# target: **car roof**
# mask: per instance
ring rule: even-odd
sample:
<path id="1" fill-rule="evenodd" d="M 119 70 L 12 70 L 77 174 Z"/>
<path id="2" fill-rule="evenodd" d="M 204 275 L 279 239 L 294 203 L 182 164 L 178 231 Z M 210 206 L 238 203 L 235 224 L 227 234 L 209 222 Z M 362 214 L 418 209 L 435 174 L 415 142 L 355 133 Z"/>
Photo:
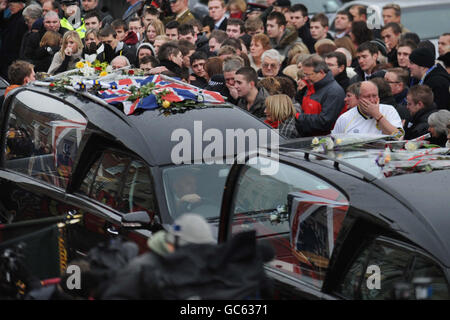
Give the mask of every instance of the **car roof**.
<path id="1" fill-rule="evenodd" d="M 258 130 L 262 129 L 267 131 L 268 141 L 275 135 L 280 142 L 285 140 L 263 122 L 251 114 L 229 103 L 202 104 L 201 108 L 190 109 L 182 113 L 164 113 L 161 108 L 150 110 L 138 111 L 131 115 L 126 115 L 115 106 L 109 104 L 92 94 L 84 92 L 78 92 L 72 89 L 65 92 L 50 89 L 47 83 L 37 81 L 16 89 L 17 93 L 24 90 L 31 90 L 40 92 L 54 97 L 72 105 L 83 112 L 91 126 L 98 128 L 140 156 L 152 166 L 173 165 L 171 151 L 183 141 L 180 137 L 176 138 L 177 133 L 185 137 L 192 137 L 191 150 L 200 146 L 194 145 L 194 134 L 202 139 L 204 133 L 211 128 L 217 130 L 225 136 L 227 131 L 239 129 L 246 131 L 250 129 Z M 237 144 L 232 153 L 228 152 L 225 139 L 223 140 L 223 150 L 225 155 L 234 156 L 237 152 Z M 202 141 L 201 150 L 205 149 L 212 142 L 208 141 Z M 192 163 L 198 158 L 198 154 L 191 154 Z"/>

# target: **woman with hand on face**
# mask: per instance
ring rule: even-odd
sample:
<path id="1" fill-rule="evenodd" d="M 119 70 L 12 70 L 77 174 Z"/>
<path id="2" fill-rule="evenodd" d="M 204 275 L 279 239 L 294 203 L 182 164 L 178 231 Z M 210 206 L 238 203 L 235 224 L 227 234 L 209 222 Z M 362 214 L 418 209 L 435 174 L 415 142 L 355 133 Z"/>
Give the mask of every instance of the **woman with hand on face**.
<path id="1" fill-rule="evenodd" d="M 261 69 L 262 65 L 262 60 L 261 58 L 263 53 L 267 50 L 271 49 L 270 40 L 268 36 L 264 34 L 257 34 L 252 37 L 252 38 L 250 46 L 250 55 L 249 53 L 250 66 L 256 70 L 257 70 Z"/>
<path id="2" fill-rule="evenodd" d="M 49 74 L 52 75 L 69 70 L 74 69 L 77 62 L 79 61 L 83 51 L 83 45 L 79 35 L 76 31 L 67 31 L 64 35 L 62 41 L 62 46 L 60 51 L 55 54 L 51 64 L 48 71 Z"/>

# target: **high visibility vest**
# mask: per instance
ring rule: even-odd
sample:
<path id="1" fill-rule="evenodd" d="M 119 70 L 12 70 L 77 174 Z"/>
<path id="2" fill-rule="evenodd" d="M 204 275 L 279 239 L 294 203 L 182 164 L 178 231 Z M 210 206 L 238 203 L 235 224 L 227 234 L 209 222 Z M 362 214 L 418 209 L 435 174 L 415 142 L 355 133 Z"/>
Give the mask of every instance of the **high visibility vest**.
<path id="1" fill-rule="evenodd" d="M 86 30 L 85 23 L 83 18 L 81 19 L 82 23 L 82 25 L 76 29 L 70 23 L 65 17 L 60 20 L 61 27 L 65 28 L 71 31 L 73 30 L 77 31 L 77 32 L 82 40 L 85 36 Z"/>

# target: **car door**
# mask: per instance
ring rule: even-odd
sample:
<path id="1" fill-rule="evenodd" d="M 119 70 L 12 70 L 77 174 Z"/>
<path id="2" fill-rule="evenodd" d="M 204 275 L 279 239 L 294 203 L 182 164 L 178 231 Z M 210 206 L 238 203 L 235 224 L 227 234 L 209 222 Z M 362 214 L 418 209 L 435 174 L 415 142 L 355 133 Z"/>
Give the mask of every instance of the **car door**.
<path id="1" fill-rule="evenodd" d="M 349 206 L 348 200 L 342 192 L 320 177 L 291 163 L 265 157 L 252 157 L 244 164 L 234 164 L 228 177 L 223 198 L 219 229 L 219 241 L 224 241 L 238 232 L 256 229 L 258 241 L 268 242 L 274 249 L 276 258 L 265 266 L 267 273 L 275 282 L 277 297 L 288 299 L 334 299 L 334 297 L 323 293 L 322 288 L 336 240 Z"/>
<path id="2" fill-rule="evenodd" d="M 96 144 L 97 150 L 94 155 L 88 155 L 95 160 L 87 163 L 87 170 L 83 170 L 85 174 L 78 185 L 72 186 L 73 190 L 66 197 L 67 202 L 74 204 L 78 209 L 78 213 L 84 214 L 82 224 L 74 227 L 71 236 L 72 241 L 77 244 L 79 253 L 85 253 L 96 244 L 114 236 L 118 235 L 122 216 L 128 212 L 146 211 L 152 221 L 160 221 L 156 203 L 152 177 L 149 168 L 144 161 L 123 149 L 118 149 Z M 142 251 L 147 250 L 146 242 L 151 233 L 145 230 L 141 230 L 134 232 L 128 232 L 120 230 L 124 236 L 136 242 Z M 84 155 L 80 161 L 84 161 Z M 88 147 L 85 151 L 90 152 Z"/>
<path id="3" fill-rule="evenodd" d="M 5 223 L 63 215 L 73 208 L 64 202 L 66 188 L 79 150 L 79 145 L 87 123 L 86 119 L 80 111 L 65 102 L 44 94 L 28 90 L 21 90 L 4 105 L 2 122 L 0 164 L 0 187 L 2 191 L 0 195 L 0 220 Z"/>

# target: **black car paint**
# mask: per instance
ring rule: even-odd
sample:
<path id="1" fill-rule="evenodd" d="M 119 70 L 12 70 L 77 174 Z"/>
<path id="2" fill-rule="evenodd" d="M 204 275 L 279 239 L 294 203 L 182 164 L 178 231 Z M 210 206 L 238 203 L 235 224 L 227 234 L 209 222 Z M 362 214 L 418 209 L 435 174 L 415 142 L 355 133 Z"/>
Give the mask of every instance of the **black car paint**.
<path id="1" fill-rule="evenodd" d="M 177 141 L 170 141 L 171 131 L 177 128 L 185 128 L 193 135 L 193 121 L 198 120 L 203 121 L 203 130 L 214 128 L 225 130 L 227 126 L 231 129 L 239 128 L 246 129 L 270 129 L 267 125 L 250 114 L 232 105 L 210 105 L 198 110 L 190 110 L 180 114 L 164 115 L 159 109 L 146 111 L 127 116 L 121 111 L 97 98 L 83 93 L 54 91 L 48 88 L 31 84 L 16 89 L 9 94 L 2 109 L 1 122 L 2 128 L 6 128 L 13 98 L 19 93 L 30 91 L 45 95 L 69 105 L 85 117 L 88 121 L 79 146 L 78 154 L 74 162 L 71 175 L 65 190 L 15 172 L 4 169 L 5 158 L 3 152 L 0 156 L 1 169 L 0 174 L 2 190 L 9 190 L 16 194 L 27 195 L 27 210 L 33 215 L 22 218 L 39 218 L 48 215 L 64 215 L 71 211 L 84 214 L 83 224 L 74 228 L 71 236 L 77 244 L 73 244 L 73 251 L 85 252 L 120 226 L 122 213 L 76 192 L 87 172 L 102 150 L 113 148 L 142 160 L 147 164 L 152 175 L 158 216 L 154 223 L 163 225 L 173 223 L 173 218 L 169 215 L 163 187 L 161 166 L 171 166 L 170 151 Z M 144 229 L 125 232 L 140 245 L 141 251 L 146 250 L 146 240 L 152 234 Z M 11 210 L 23 209 L 23 202 L 5 198 L 7 194 L 2 195 L 4 204 Z M 5 150 L 6 130 L 1 130 L 1 148 Z M 42 212 L 41 208 L 48 208 L 53 207 L 52 211 Z M 16 218 L 20 218 L 22 213 L 16 211 Z"/>
<path id="2" fill-rule="evenodd" d="M 321 290 L 270 266 L 266 266 L 266 270 L 273 280 L 278 297 L 284 299 L 342 299 L 336 292 L 339 281 L 362 246 L 364 239 L 385 235 L 421 249 L 423 254 L 427 255 L 440 266 L 449 280 L 448 255 L 449 242 L 447 240 L 448 221 L 440 219 L 440 234 L 430 221 L 437 216 L 428 215 L 429 208 L 426 201 L 433 190 L 448 190 L 445 186 L 446 179 L 442 178 L 440 183 L 429 188 L 430 190 L 418 197 L 414 196 L 426 180 L 428 186 L 437 179 L 427 173 L 418 173 L 384 179 L 377 179 L 369 181 L 359 172 L 338 163 L 326 163 L 322 160 L 313 160 L 308 151 L 304 152 L 304 157 L 285 151 L 280 151 L 279 161 L 290 165 L 317 176 L 340 190 L 349 200 L 350 205 L 341 230 L 338 236 L 329 264 L 329 268 Z M 219 242 L 225 241 L 232 236 L 231 230 L 233 203 L 236 196 L 235 189 L 240 170 L 246 165 L 234 165 L 229 173 L 223 197 L 219 234 Z M 440 201 L 430 207 L 436 215 L 443 214 L 442 209 L 446 208 L 445 197 L 440 196 Z M 448 177 L 450 170 L 434 172 L 435 175 L 442 175 Z M 414 188 L 408 189 L 413 182 L 417 183 Z M 303 147 L 308 143 L 302 141 Z"/>

